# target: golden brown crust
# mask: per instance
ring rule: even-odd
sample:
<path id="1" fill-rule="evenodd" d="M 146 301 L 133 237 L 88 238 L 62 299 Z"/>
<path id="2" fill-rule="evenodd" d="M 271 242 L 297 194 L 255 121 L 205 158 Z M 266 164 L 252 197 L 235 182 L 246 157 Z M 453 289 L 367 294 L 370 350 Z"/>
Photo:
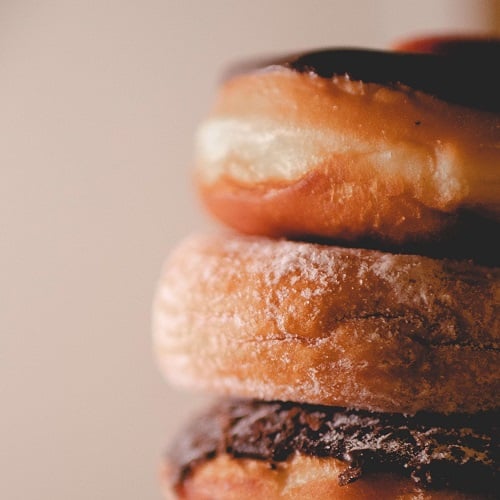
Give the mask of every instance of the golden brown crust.
<path id="1" fill-rule="evenodd" d="M 169 463 L 165 465 L 163 473 L 165 498 L 177 498 L 187 500 L 219 500 L 290 499 L 312 500 L 335 499 L 372 500 L 376 498 L 407 500 L 462 500 L 471 499 L 470 495 L 451 490 L 426 491 L 418 487 L 410 479 L 387 473 L 371 474 L 353 483 L 340 487 L 338 477 L 346 467 L 345 463 L 333 458 L 320 458 L 297 455 L 289 461 L 272 465 L 268 462 L 249 459 L 236 459 L 226 455 L 220 455 L 196 467 L 192 474 L 175 488 L 170 481 Z M 475 499 L 479 500 L 487 497 L 474 495 Z"/>
<path id="2" fill-rule="evenodd" d="M 328 79 L 279 68 L 237 76 L 224 84 L 212 114 L 200 129 L 196 167 L 197 184 L 201 197 L 210 211 L 225 224 L 245 233 L 275 236 L 316 236 L 347 241 L 359 241 L 366 238 L 393 244 L 428 240 L 455 226 L 458 214 L 465 210 L 499 220 L 500 119 L 498 115 L 450 104 L 404 87 L 393 88 L 336 77 Z"/>
<path id="3" fill-rule="evenodd" d="M 414 413 L 420 410 L 469 413 L 499 407 L 498 340 L 499 271 L 462 263 L 411 256 L 234 235 L 195 236 L 184 242 L 170 258 L 159 286 L 155 304 L 153 326 L 158 359 L 165 374 L 175 384 L 243 397 L 274 399 L 361 408 L 386 412 Z"/>

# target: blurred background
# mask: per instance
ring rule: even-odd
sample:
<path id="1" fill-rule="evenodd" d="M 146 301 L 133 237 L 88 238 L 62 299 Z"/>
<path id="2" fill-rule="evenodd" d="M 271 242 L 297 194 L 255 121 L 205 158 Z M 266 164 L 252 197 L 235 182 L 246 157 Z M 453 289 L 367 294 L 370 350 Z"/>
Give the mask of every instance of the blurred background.
<path id="1" fill-rule="evenodd" d="M 211 105 L 220 71 L 230 62 L 249 56 L 337 45 L 383 48 L 410 33 L 499 31 L 500 2 L 475 0 L 338 0 L 175 1 L 171 0 L 1 0 L 0 5 L 0 267 L 0 498 L 8 500 L 118 500 L 159 499 L 158 468 L 163 448 L 196 406 L 203 404 L 203 396 L 176 391 L 162 381 L 151 353 L 149 324 L 151 299 L 163 259 L 183 236 L 213 224 L 203 214 L 189 186 L 193 131 Z"/>

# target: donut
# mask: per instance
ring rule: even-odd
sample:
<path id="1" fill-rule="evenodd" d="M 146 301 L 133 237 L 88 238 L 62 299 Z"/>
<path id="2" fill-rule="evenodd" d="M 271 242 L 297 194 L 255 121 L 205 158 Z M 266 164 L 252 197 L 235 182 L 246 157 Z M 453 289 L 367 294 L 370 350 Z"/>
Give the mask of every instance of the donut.
<path id="1" fill-rule="evenodd" d="M 451 417 L 427 414 L 411 418 L 402 415 L 347 411 L 341 408 L 313 406 L 279 402 L 237 401 L 221 401 L 182 430 L 165 457 L 163 480 L 166 494 L 173 498 L 234 500 L 259 498 L 310 499 L 328 498 L 343 499 L 471 499 L 495 498 L 500 486 L 498 478 L 498 413 L 489 413 L 473 416 L 455 415 Z"/>
<path id="2" fill-rule="evenodd" d="M 176 385 L 219 394 L 270 400 L 281 400 L 379 411 L 413 414 L 419 411 L 472 413 L 499 407 L 499 349 L 499 269 L 478 266 L 470 262 L 424 257 L 228 233 L 192 235 L 178 246 L 167 261 L 158 286 L 153 312 L 153 329 L 155 349 L 160 368 L 169 380 Z"/>
<path id="3" fill-rule="evenodd" d="M 495 244 L 495 256 L 500 248 L 492 236 L 492 226 L 497 230 L 500 217 L 500 97 L 500 75 L 492 61 L 462 49 L 449 54 L 349 49 L 333 49 L 302 54 L 241 66 L 229 72 L 222 84 L 213 108 L 198 130 L 194 163 L 195 184 L 204 206 L 219 221 L 243 233 L 329 242 L 349 246 L 371 247 L 396 253 L 412 244 L 424 255 L 437 245 L 468 252 L 468 258 Z M 490 53 L 500 56 L 500 43 L 491 41 Z M 477 233 L 470 239 L 471 229 Z"/>
<path id="4" fill-rule="evenodd" d="M 451 33 L 447 34 L 436 34 L 421 36 L 416 36 L 408 37 L 397 41 L 391 46 L 395 51 L 419 53 L 438 54 L 447 56 L 454 55 L 462 58 L 466 54 L 467 58 L 481 58 L 490 60 L 498 56 L 500 49 L 500 38 L 490 34 L 484 33 L 467 34 L 463 33 L 456 34 Z"/>

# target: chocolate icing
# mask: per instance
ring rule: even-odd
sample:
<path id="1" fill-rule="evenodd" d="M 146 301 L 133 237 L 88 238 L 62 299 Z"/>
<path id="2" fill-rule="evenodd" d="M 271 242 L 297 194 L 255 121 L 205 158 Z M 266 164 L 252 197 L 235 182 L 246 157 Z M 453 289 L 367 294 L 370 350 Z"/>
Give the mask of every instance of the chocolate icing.
<path id="1" fill-rule="evenodd" d="M 492 112 L 500 112 L 500 72 L 497 67 L 500 60 L 500 40 L 491 40 L 481 42 L 463 41 L 442 46 L 439 53 L 418 53 L 383 51 L 352 48 L 326 49 L 269 60 L 249 62 L 234 66 L 225 74 L 226 78 L 252 71 L 280 66 L 302 73 L 313 73 L 324 78 L 346 75 L 353 80 L 392 86 L 402 85 L 427 93 L 445 101 Z"/>
<path id="2" fill-rule="evenodd" d="M 285 461 L 296 452 L 311 456 L 336 458 L 346 462 L 346 468 L 339 480 L 341 486 L 355 481 L 365 474 L 379 471 L 392 472 L 410 477 L 418 486 L 435 489 L 450 488 L 479 493 L 494 493 L 500 491 L 498 476 L 499 451 L 498 426 L 498 412 L 469 415 L 453 415 L 421 414 L 411 417 L 398 414 L 373 413 L 366 411 L 350 411 L 338 408 L 279 402 L 245 401 L 223 401 L 197 419 L 178 439 L 168 454 L 169 461 L 176 467 L 172 481 L 179 485 L 198 464 L 225 452 L 235 458 L 244 457 L 267 461 L 271 465 Z"/>

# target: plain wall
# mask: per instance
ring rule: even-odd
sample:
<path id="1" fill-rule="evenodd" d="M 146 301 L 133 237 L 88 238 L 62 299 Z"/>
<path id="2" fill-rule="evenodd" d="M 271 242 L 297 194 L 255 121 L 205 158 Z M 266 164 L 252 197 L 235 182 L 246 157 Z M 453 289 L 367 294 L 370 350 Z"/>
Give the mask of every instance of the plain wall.
<path id="1" fill-rule="evenodd" d="M 249 56 L 333 45 L 385 47 L 394 40 L 410 34 L 449 30 L 474 31 L 499 22 L 498 9 L 494 16 L 491 1 L 256 0 L 252 2 L 140 0 L 77 1 L 65 0 L 3 0 L 0 4 L 0 231 L 0 444 L 0 498 L 8 500 L 131 500 L 160 498 L 157 468 L 163 448 L 202 397 L 171 389 L 160 377 L 151 353 L 149 323 L 151 298 L 163 259 L 182 236 L 213 224 L 202 212 L 191 190 L 189 169 L 195 126 L 211 104 L 219 73 L 228 62 Z"/>

